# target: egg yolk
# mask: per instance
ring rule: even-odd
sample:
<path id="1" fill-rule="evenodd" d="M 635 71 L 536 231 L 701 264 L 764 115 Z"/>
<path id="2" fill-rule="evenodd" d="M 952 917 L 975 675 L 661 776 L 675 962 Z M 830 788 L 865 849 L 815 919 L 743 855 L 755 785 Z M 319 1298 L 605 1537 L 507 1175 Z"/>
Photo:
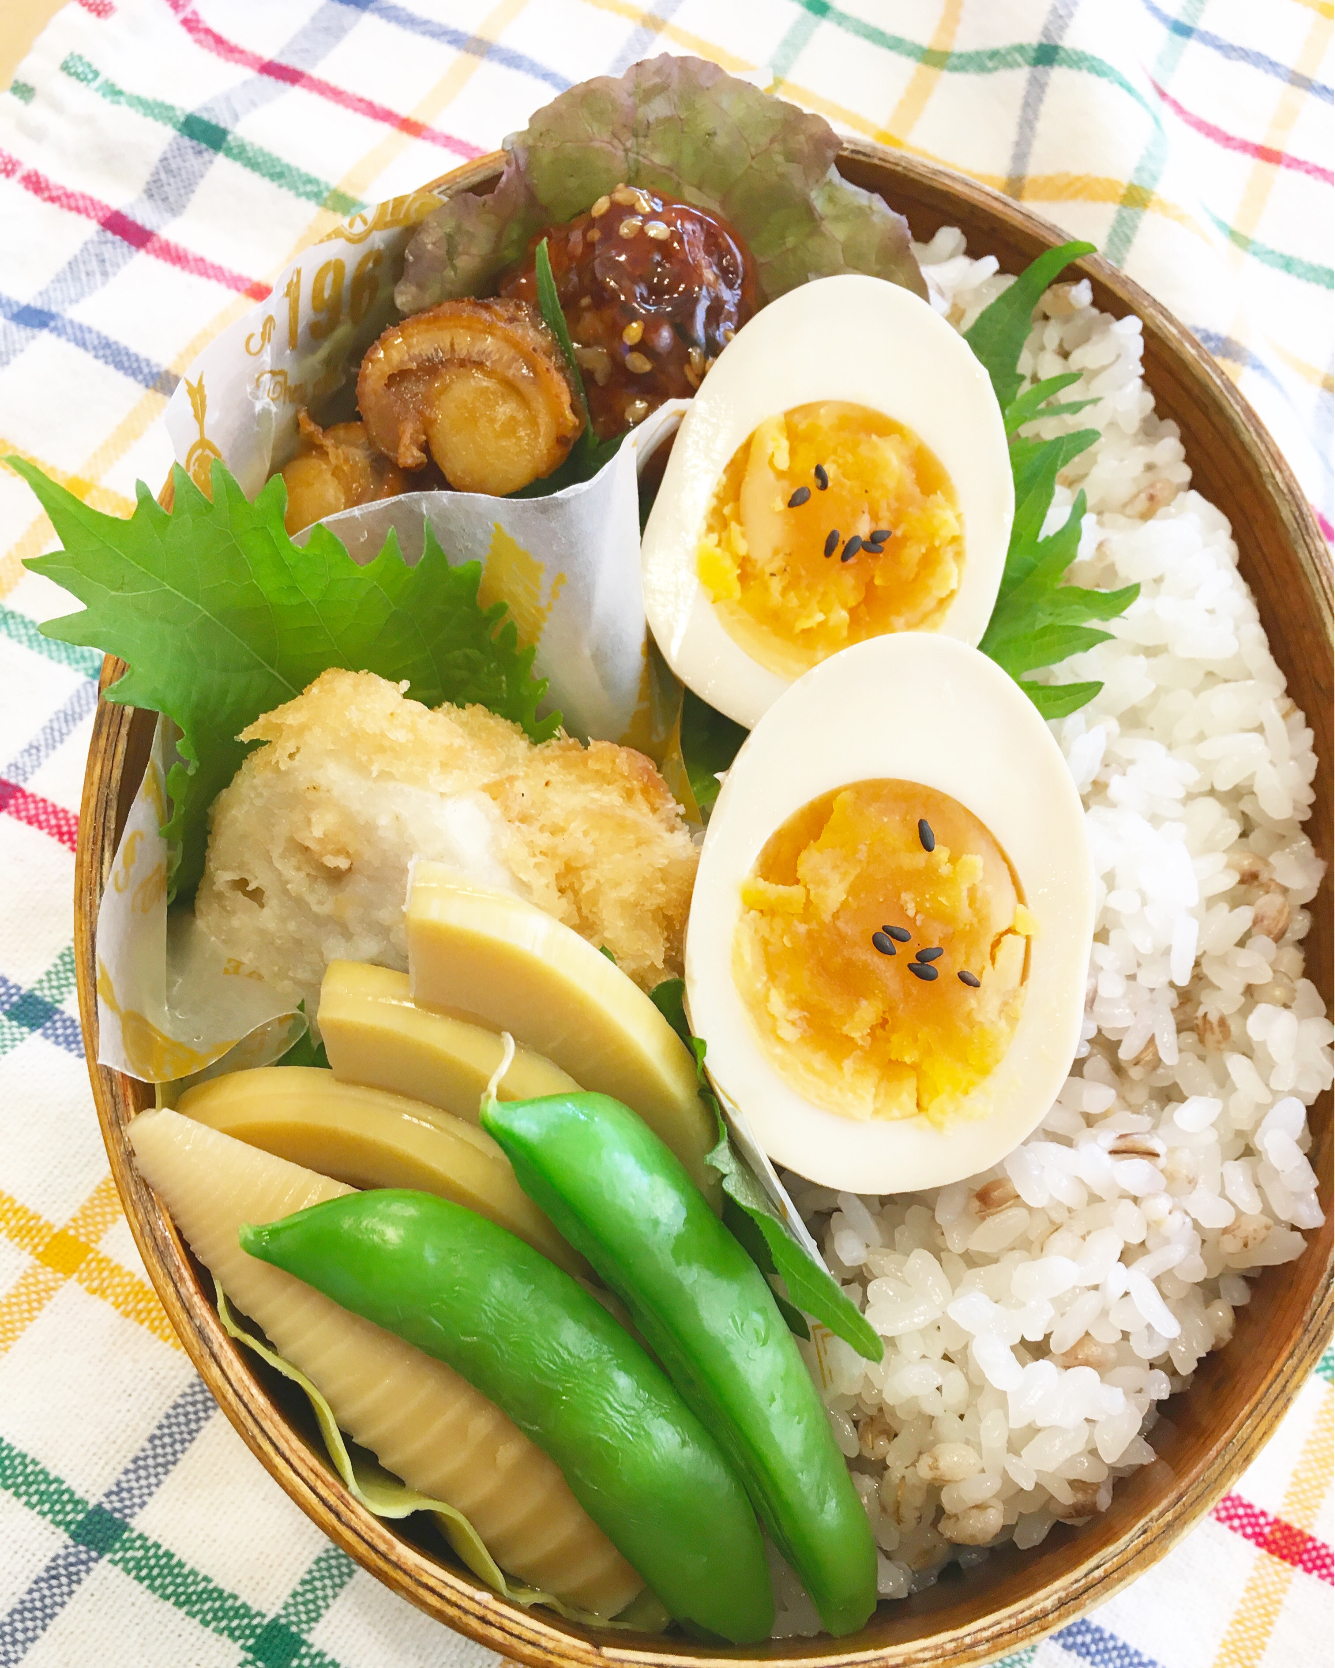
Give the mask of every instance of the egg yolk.
<path id="1" fill-rule="evenodd" d="M 696 556 L 697 573 L 729 633 L 755 659 L 774 672 L 794 676 L 850 644 L 893 631 L 933 629 L 959 587 L 964 555 L 962 520 L 951 479 L 935 456 L 910 429 L 863 405 L 825 400 L 797 407 L 763 422 L 733 455 L 715 489 Z"/>
<path id="2" fill-rule="evenodd" d="M 1012 1039 L 1023 1004 L 1027 941 L 1035 926 L 1002 848 L 976 816 L 948 795 L 903 780 L 869 780 L 822 795 L 791 816 L 765 845 L 742 887 L 743 910 L 733 940 L 733 977 L 769 1060 L 806 1099 L 830 1111 L 860 1120 L 922 1116 L 945 1125 L 1000 1062 Z M 980 1096 L 970 1113 L 986 1112 Z"/>

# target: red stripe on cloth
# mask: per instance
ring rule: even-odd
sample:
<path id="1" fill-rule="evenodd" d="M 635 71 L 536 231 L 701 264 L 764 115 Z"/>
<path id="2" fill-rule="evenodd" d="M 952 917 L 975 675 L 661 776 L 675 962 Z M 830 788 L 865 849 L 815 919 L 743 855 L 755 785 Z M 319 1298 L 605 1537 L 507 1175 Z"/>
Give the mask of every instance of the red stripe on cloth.
<path id="1" fill-rule="evenodd" d="M 1227 1494 L 1214 1508 L 1213 1517 L 1222 1524 L 1272 1556 L 1329 1584 L 1335 1584 L 1335 1557 L 1329 1545 L 1294 1525 L 1259 1508 L 1235 1494 Z"/>
<path id="2" fill-rule="evenodd" d="M 1174 99 L 1158 83 L 1151 81 L 1160 99 L 1182 120 L 1191 128 L 1225 148 L 1239 152 L 1268 163 L 1292 169 L 1309 175 L 1328 184 L 1335 183 L 1335 173 L 1317 164 L 1227 132 L 1204 118 L 1190 112 Z"/>
<path id="3" fill-rule="evenodd" d="M 0 778 L 0 811 L 50 836 L 73 852 L 76 846 L 78 819 L 76 814 L 4 778 Z"/>
<path id="4" fill-rule="evenodd" d="M 278 60 L 268 59 L 227 39 L 208 26 L 187 0 L 166 0 L 167 5 L 196 44 L 229 62 L 245 67 L 256 73 L 312 93 L 343 108 L 450 151 L 469 160 L 482 154 L 481 148 L 361 96 Z"/>
<path id="5" fill-rule="evenodd" d="M 32 195 L 61 209 L 87 218 L 134 247 L 178 269 L 215 282 L 256 300 L 263 300 L 270 292 L 270 286 L 225 268 L 156 233 L 95 197 L 60 185 L 35 169 L 26 167 L 20 159 L 0 148 L 0 177 L 13 179 Z"/>
<path id="6" fill-rule="evenodd" d="M 115 7 L 110 0 L 77 0 L 83 9 L 100 19 L 104 20 L 112 16 L 115 11 Z"/>
<path id="7" fill-rule="evenodd" d="M 1335 528 L 1329 520 L 1318 510 L 1313 506 L 1316 517 L 1324 536 L 1328 542 L 1335 542 Z"/>

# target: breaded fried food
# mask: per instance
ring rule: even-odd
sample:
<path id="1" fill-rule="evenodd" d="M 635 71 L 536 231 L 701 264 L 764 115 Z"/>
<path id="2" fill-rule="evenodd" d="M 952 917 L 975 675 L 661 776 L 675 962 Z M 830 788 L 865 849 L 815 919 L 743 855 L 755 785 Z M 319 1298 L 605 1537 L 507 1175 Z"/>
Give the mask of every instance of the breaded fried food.
<path id="1" fill-rule="evenodd" d="M 645 990 L 681 971 L 684 930 L 698 854 L 680 811 L 653 762 L 633 749 L 598 740 L 586 746 L 566 736 L 534 746 L 518 726 L 480 706 L 427 708 L 403 696 L 403 687 L 370 674 L 330 669 L 294 700 L 256 720 L 241 739 L 263 741 L 211 807 L 208 854 L 195 905 L 197 920 L 228 954 L 315 1012 L 325 966 L 336 957 L 407 968 L 403 912 L 412 858 L 449 862 L 479 883 L 522 895 L 616 957 L 617 964 Z"/>

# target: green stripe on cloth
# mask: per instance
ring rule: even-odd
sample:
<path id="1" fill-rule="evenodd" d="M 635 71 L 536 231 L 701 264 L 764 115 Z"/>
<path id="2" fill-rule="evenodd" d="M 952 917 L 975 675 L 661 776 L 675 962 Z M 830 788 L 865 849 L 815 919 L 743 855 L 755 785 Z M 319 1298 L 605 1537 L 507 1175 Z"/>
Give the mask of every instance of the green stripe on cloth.
<path id="1" fill-rule="evenodd" d="M 242 1648 L 244 1668 L 341 1668 L 335 1659 L 311 1644 L 302 1634 L 320 1620 L 354 1571 L 351 1561 L 334 1547 L 323 1547 L 277 1615 L 268 1616 L 187 1563 L 165 1546 L 101 1507 L 92 1505 L 37 1461 L 0 1436 L 0 1489 L 70 1538 L 103 1554 L 106 1561 L 150 1593 L 218 1636 Z"/>
<path id="2" fill-rule="evenodd" d="M 35 96 L 35 88 L 26 82 L 14 80 L 7 90 L 22 103 L 26 104 L 31 103 Z"/>
<path id="3" fill-rule="evenodd" d="M 0 1056 L 5 1055 L 57 1017 L 55 1013 L 74 990 L 76 980 L 73 946 L 69 944 L 34 984 L 25 991 L 20 989 L 15 999 L 5 1003 L 6 1011 L 0 1014 Z M 76 1023 L 71 1016 L 64 1016 L 72 1033 L 77 1037 Z M 0 1000 L 9 984 L 0 974 Z"/>
<path id="4" fill-rule="evenodd" d="M 1329 289 L 1335 286 L 1335 269 L 1306 261 L 1278 250 L 1228 225 L 1229 224 L 1206 207 L 1204 212 L 1213 225 L 1237 247 L 1264 264 L 1304 281 Z"/>
<path id="5" fill-rule="evenodd" d="M 1091 53 L 1049 42 L 1016 42 L 1006 46 L 966 51 L 936 49 L 889 32 L 840 10 L 823 0 L 799 0 L 802 9 L 818 20 L 827 21 L 851 35 L 896 54 L 951 74 L 991 74 L 1006 70 L 1039 66 L 1064 68 L 1087 74 L 1115 85 L 1133 99 L 1157 121 L 1159 112 L 1147 97 L 1111 63 Z"/>
<path id="6" fill-rule="evenodd" d="M 991 1664 L 989 1668 L 1029 1668 L 1037 1656 L 1038 1646 L 1029 1646 L 1020 1651 L 999 1659 Z"/>
<path id="7" fill-rule="evenodd" d="M 279 1611 L 279 1618 L 291 1628 L 301 1633 L 308 1632 L 323 1616 L 354 1574 L 356 1567 L 351 1559 L 337 1547 L 331 1544 L 323 1547 Z"/>
<path id="8" fill-rule="evenodd" d="M 1335 1347 L 1328 1346 L 1317 1364 L 1316 1373 L 1325 1380 L 1328 1384 L 1335 1383 Z"/>
<path id="9" fill-rule="evenodd" d="M 781 39 L 772 56 L 768 68 L 775 81 L 785 80 L 797 59 L 816 31 L 822 18 L 829 8 L 825 0 L 810 0 L 810 2 L 794 21 Z"/>
<path id="10" fill-rule="evenodd" d="M 1152 134 L 1128 182 L 1105 240 L 1102 253 L 1116 264 L 1124 265 L 1132 243 L 1167 163 L 1168 145 L 1163 125 L 1156 112 L 1156 120 Z M 1161 86 L 1168 83 L 1186 51 L 1192 28 L 1204 9 L 1207 0 L 1185 0 L 1177 21 L 1187 33 L 1167 35 L 1154 64 L 1153 77 Z"/>
<path id="11" fill-rule="evenodd" d="M 166 102 L 130 93 L 102 75 L 90 61 L 72 52 L 60 65 L 62 72 L 94 91 L 100 97 L 181 134 L 298 197 L 342 215 L 353 214 L 365 206 L 359 199 L 288 163 L 274 153 L 239 137 L 234 131 Z"/>
<path id="12" fill-rule="evenodd" d="M 99 676 L 103 658 L 101 654 L 89 648 L 62 642 L 44 636 L 36 622 L 19 612 L 0 606 L 0 635 L 35 653 L 93 678 Z"/>
<path id="13" fill-rule="evenodd" d="M 57 1529 L 69 1535 L 88 1515 L 88 1502 L 38 1463 L 0 1437 L 0 1489 Z"/>

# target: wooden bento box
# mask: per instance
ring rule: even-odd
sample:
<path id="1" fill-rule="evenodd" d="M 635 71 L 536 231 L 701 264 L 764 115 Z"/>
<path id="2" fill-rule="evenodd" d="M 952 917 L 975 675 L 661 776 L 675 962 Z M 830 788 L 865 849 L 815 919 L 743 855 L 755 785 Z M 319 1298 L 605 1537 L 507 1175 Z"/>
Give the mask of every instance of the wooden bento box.
<path id="1" fill-rule="evenodd" d="M 1260 1449 L 1317 1360 L 1331 1324 L 1331 1096 L 1328 1091 L 1310 1112 L 1325 1221 L 1298 1262 L 1265 1270 L 1227 1348 L 1205 1357 L 1189 1390 L 1172 1398 L 1151 1435 L 1159 1459 L 1120 1482 L 1108 1511 L 1077 1529 L 1059 1525 L 1036 1550 L 1006 1549 L 908 1599 L 883 1604 L 864 1631 L 837 1643 L 796 1639 L 775 1643 L 750 1659 L 820 1664 L 956 1665 L 984 1661 L 1064 1625 L 1154 1563 L 1229 1488 Z M 439 1537 L 415 1539 L 367 1512 L 351 1498 L 329 1466 L 304 1402 L 225 1333 L 213 1306 L 212 1286 L 135 1168 L 125 1126 L 152 1098 L 151 1088 L 90 1063 L 93 1091 L 115 1181 L 149 1275 L 191 1359 L 234 1426 L 274 1478 L 325 1533 L 379 1579 L 441 1622 L 512 1658 L 537 1665 L 631 1662 L 651 1668 L 747 1658 L 747 1652 L 578 1627 L 545 1610 L 526 1611 L 502 1600 L 451 1559 Z M 1307 943 L 1309 975 L 1331 1003 L 1331 571 L 1328 553 L 1296 480 L 1258 419 L 1199 343 L 1144 291 L 1099 257 L 1079 262 L 1101 310 L 1139 316 L 1144 326 L 1144 370 L 1160 415 L 1177 421 L 1196 488 L 1228 517 L 1276 659 L 1315 733 L 1319 769 L 1310 835 L 1328 870 Z M 83 794 L 76 872 L 76 948 L 80 1010 L 89 1062 L 98 1056 L 94 926 L 119 834 L 143 771 L 156 715 L 102 702 L 96 716 Z M 924 241 L 941 225 L 959 225 L 975 252 L 990 252 L 1012 273 L 1062 238 L 1054 228 L 984 187 L 931 165 L 868 145 L 847 143 L 838 164 L 848 180 L 884 195 Z M 489 187 L 501 169 L 499 152 L 458 169 L 434 187 L 447 195 Z M 102 688 L 123 674 L 123 663 L 107 658 Z"/>

